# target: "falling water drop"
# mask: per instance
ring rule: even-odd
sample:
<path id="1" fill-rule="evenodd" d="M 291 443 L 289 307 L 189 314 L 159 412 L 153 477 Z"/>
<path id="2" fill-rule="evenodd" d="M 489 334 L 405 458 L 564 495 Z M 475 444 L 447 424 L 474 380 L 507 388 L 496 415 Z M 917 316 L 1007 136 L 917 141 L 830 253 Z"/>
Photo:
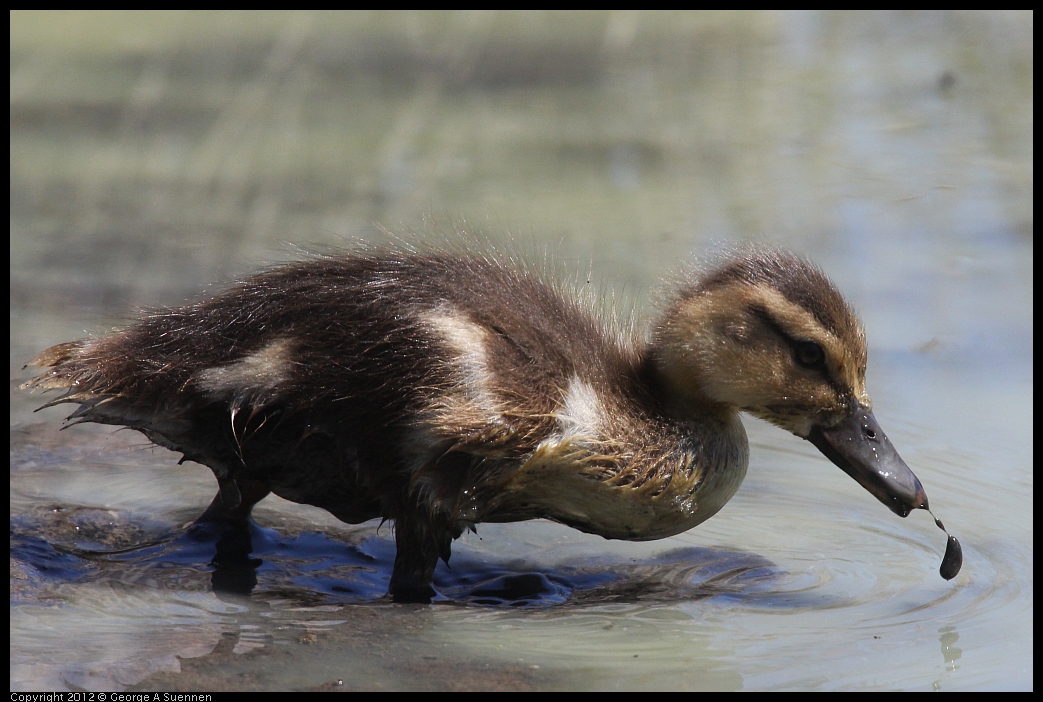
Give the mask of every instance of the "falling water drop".
<path id="1" fill-rule="evenodd" d="M 960 571 L 963 561 L 962 548 L 956 537 L 948 533 L 942 522 L 928 509 L 937 526 L 947 534 L 947 545 L 939 571 L 942 578 L 948 581 L 954 578 Z"/>

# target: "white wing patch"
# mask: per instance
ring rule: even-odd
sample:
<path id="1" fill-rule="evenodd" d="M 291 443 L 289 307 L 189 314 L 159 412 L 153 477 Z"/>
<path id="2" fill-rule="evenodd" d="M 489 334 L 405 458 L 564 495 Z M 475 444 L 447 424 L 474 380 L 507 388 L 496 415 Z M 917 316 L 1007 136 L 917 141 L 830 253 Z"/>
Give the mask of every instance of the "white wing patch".
<path id="1" fill-rule="evenodd" d="M 534 455 L 540 462 L 559 463 L 564 466 L 572 465 L 576 459 L 576 450 L 583 452 L 600 441 L 605 425 L 605 414 L 604 405 L 593 386 L 577 376 L 572 376 L 561 406 L 555 415 L 559 429 L 540 442 Z"/>
<path id="2" fill-rule="evenodd" d="M 448 304 L 444 304 L 433 310 L 424 314 L 422 318 L 455 354 L 451 360 L 460 372 L 462 380 L 460 389 L 470 404 L 486 415 L 489 421 L 501 423 L 503 408 L 493 392 L 493 375 L 489 368 L 486 344 L 488 331 Z"/>
<path id="3" fill-rule="evenodd" d="M 233 363 L 200 371 L 194 376 L 200 386 L 213 400 L 238 395 L 272 392 L 289 379 L 292 366 L 292 350 L 290 340 L 280 339 L 271 342 L 249 355 Z"/>
<path id="4" fill-rule="evenodd" d="M 601 399 L 592 385 L 574 375 L 570 380 L 563 404 L 556 417 L 561 430 L 561 439 L 580 439 L 597 440 L 604 426 L 604 408 Z"/>

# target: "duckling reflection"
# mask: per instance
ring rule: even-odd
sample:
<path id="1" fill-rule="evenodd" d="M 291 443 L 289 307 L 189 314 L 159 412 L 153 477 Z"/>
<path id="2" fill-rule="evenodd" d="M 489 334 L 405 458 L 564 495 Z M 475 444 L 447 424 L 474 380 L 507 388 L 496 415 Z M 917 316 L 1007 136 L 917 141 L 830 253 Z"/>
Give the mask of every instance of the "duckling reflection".
<path id="1" fill-rule="evenodd" d="M 44 351 L 30 364 L 46 370 L 23 387 L 68 390 L 47 405 L 78 403 L 69 420 L 126 426 L 214 471 L 220 489 L 201 520 L 242 522 L 269 491 L 294 502 L 317 506 L 352 524 L 380 517 L 394 522 L 397 552 L 389 590 L 397 601 L 427 601 L 437 559 L 449 560 L 452 541 L 477 524 L 546 518 L 611 539 L 648 540 L 679 534 L 712 517 L 733 497 L 748 469 L 748 443 L 738 412 L 746 411 L 806 439 L 899 516 L 927 506 L 927 496 L 875 420 L 865 386 L 866 342 L 859 320 L 826 276 L 804 259 L 773 251 L 749 251 L 681 284 L 644 342 L 624 333 L 571 290 L 506 257 L 388 249 L 294 262 L 248 278 L 212 299 L 155 314 L 108 336 L 60 344 Z"/>

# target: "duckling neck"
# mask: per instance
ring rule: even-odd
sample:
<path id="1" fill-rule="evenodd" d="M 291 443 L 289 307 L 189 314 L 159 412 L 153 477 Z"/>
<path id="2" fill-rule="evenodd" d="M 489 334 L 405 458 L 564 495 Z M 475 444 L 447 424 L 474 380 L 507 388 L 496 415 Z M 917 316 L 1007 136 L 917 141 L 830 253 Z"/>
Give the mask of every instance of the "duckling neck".
<path id="1" fill-rule="evenodd" d="M 706 420 L 729 424 L 737 418 L 739 408 L 712 399 L 703 392 L 699 383 L 693 382 L 691 378 L 679 379 L 671 376 L 658 354 L 649 347 L 642 355 L 638 371 L 640 380 L 662 411 L 672 419 L 683 422 L 700 421 Z"/>

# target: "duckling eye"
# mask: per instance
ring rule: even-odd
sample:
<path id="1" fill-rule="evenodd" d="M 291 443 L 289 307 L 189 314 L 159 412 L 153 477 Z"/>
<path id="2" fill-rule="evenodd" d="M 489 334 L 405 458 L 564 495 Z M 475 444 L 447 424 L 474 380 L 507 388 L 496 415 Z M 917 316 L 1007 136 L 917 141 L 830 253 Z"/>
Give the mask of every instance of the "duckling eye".
<path id="1" fill-rule="evenodd" d="M 814 342 L 808 341 L 800 341 L 795 346 L 796 362 L 803 367 L 811 369 L 815 368 L 819 368 L 824 365 L 825 355 L 821 346 Z"/>

